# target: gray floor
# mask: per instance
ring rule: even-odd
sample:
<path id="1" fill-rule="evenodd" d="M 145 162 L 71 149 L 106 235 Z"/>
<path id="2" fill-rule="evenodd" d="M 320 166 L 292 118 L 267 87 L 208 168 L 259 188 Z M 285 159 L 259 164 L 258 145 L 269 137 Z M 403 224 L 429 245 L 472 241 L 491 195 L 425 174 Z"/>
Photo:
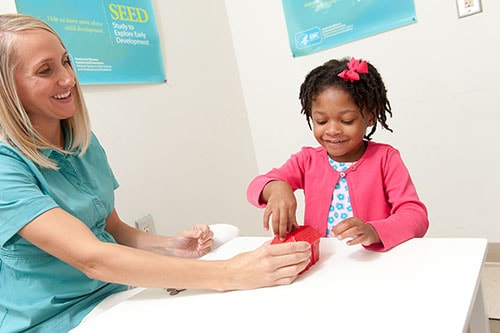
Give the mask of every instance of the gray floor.
<path id="1" fill-rule="evenodd" d="M 487 314 L 490 318 L 500 319 L 500 263 L 494 263 L 486 262 L 483 268 L 481 279 L 482 279 L 482 288 L 485 305 L 485 309 Z"/>
<path id="2" fill-rule="evenodd" d="M 500 320 L 490 320 L 490 333 L 500 333 Z"/>
<path id="3" fill-rule="evenodd" d="M 497 262 L 486 262 L 483 268 L 482 281 L 483 293 L 485 304 L 485 309 L 487 314 L 490 318 L 490 333 L 500 333 L 500 264 Z"/>

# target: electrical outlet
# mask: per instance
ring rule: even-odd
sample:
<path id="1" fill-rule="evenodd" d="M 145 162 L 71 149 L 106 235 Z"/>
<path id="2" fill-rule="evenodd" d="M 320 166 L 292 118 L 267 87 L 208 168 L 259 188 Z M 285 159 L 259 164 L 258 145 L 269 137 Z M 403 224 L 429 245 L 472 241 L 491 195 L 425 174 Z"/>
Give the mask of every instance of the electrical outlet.
<path id="1" fill-rule="evenodd" d="M 456 0 L 458 13 L 458 17 L 460 18 L 474 14 L 479 13 L 482 11 L 481 2 L 481 0 Z"/>
<path id="2" fill-rule="evenodd" d="M 143 231 L 147 233 L 156 234 L 155 226 L 153 217 L 149 214 L 135 221 L 136 230 L 137 229 Z"/>

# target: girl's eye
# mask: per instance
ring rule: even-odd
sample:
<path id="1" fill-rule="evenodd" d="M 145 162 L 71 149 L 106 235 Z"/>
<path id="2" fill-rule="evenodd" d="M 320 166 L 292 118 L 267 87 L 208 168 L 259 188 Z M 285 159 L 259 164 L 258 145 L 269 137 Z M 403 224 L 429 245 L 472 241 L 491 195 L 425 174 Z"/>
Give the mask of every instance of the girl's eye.
<path id="1" fill-rule="evenodd" d="M 326 121 L 320 120 L 316 120 L 315 122 L 317 123 L 315 124 L 322 125 L 326 124 Z"/>
<path id="2" fill-rule="evenodd" d="M 354 120 L 342 120 L 342 123 L 349 125 L 353 124 L 354 122 Z"/>

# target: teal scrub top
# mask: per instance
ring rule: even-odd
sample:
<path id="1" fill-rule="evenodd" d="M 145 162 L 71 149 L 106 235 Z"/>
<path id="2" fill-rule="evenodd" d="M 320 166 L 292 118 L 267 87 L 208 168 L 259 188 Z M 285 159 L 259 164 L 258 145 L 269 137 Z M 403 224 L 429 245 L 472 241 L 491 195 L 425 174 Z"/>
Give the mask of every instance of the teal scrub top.
<path id="1" fill-rule="evenodd" d="M 90 228 L 97 238 L 105 242 L 117 242 L 105 229 L 105 220 L 114 209 L 114 190 L 119 186 L 108 163 L 106 155 L 93 132 L 90 145 L 83 157 L 76 154 L 62 154 L 53 150 L 43 150 L 44 154 L 58 163 L 59 170 L 40 168 L 13 148 L 0 141 L 0 332 L 66 332 L 77 326 L 84 317 L 101 301 L 107 296 L 126 289 L 126 286 L 90 279 L 80 271 L 41 250 L 17 234 L 19 230 L 39 215 L 58 206 L 76 217 Z M 47 228 L 51 227 L 49 222 Z"/>

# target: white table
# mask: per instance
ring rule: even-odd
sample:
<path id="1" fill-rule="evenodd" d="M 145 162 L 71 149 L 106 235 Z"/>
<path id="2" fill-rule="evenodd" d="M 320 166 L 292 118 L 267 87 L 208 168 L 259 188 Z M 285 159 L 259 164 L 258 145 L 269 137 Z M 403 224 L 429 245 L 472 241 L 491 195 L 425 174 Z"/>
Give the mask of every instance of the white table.
<path id="1" fill-rule="evenodd" d="M 332 238 L 322 238 L 320 244 L 320 260 L 290 285 L 242 291 L 223 292 L 187 290 L 172 296 L 163 289 L 146 289 L 81 325 L 72 332 L 165 332 L 174 330 L 182 332 L 282 332 L 396 332 L 441 333 L 466 332 L 470 326 L 470 333 L 489 332 L 488 320 L 485 313 L 480 281 L 480 275 L 487 247 L 487 240 L 476 238 L 433 238 L 413 239 L 385 253 L 367 251 L 360 246 L 349 247 L 345 243 Z M 229 258 L 238 253 L 256 248 L 270 237 L 237 237 L 203 258 L 208 260 Z"/>

